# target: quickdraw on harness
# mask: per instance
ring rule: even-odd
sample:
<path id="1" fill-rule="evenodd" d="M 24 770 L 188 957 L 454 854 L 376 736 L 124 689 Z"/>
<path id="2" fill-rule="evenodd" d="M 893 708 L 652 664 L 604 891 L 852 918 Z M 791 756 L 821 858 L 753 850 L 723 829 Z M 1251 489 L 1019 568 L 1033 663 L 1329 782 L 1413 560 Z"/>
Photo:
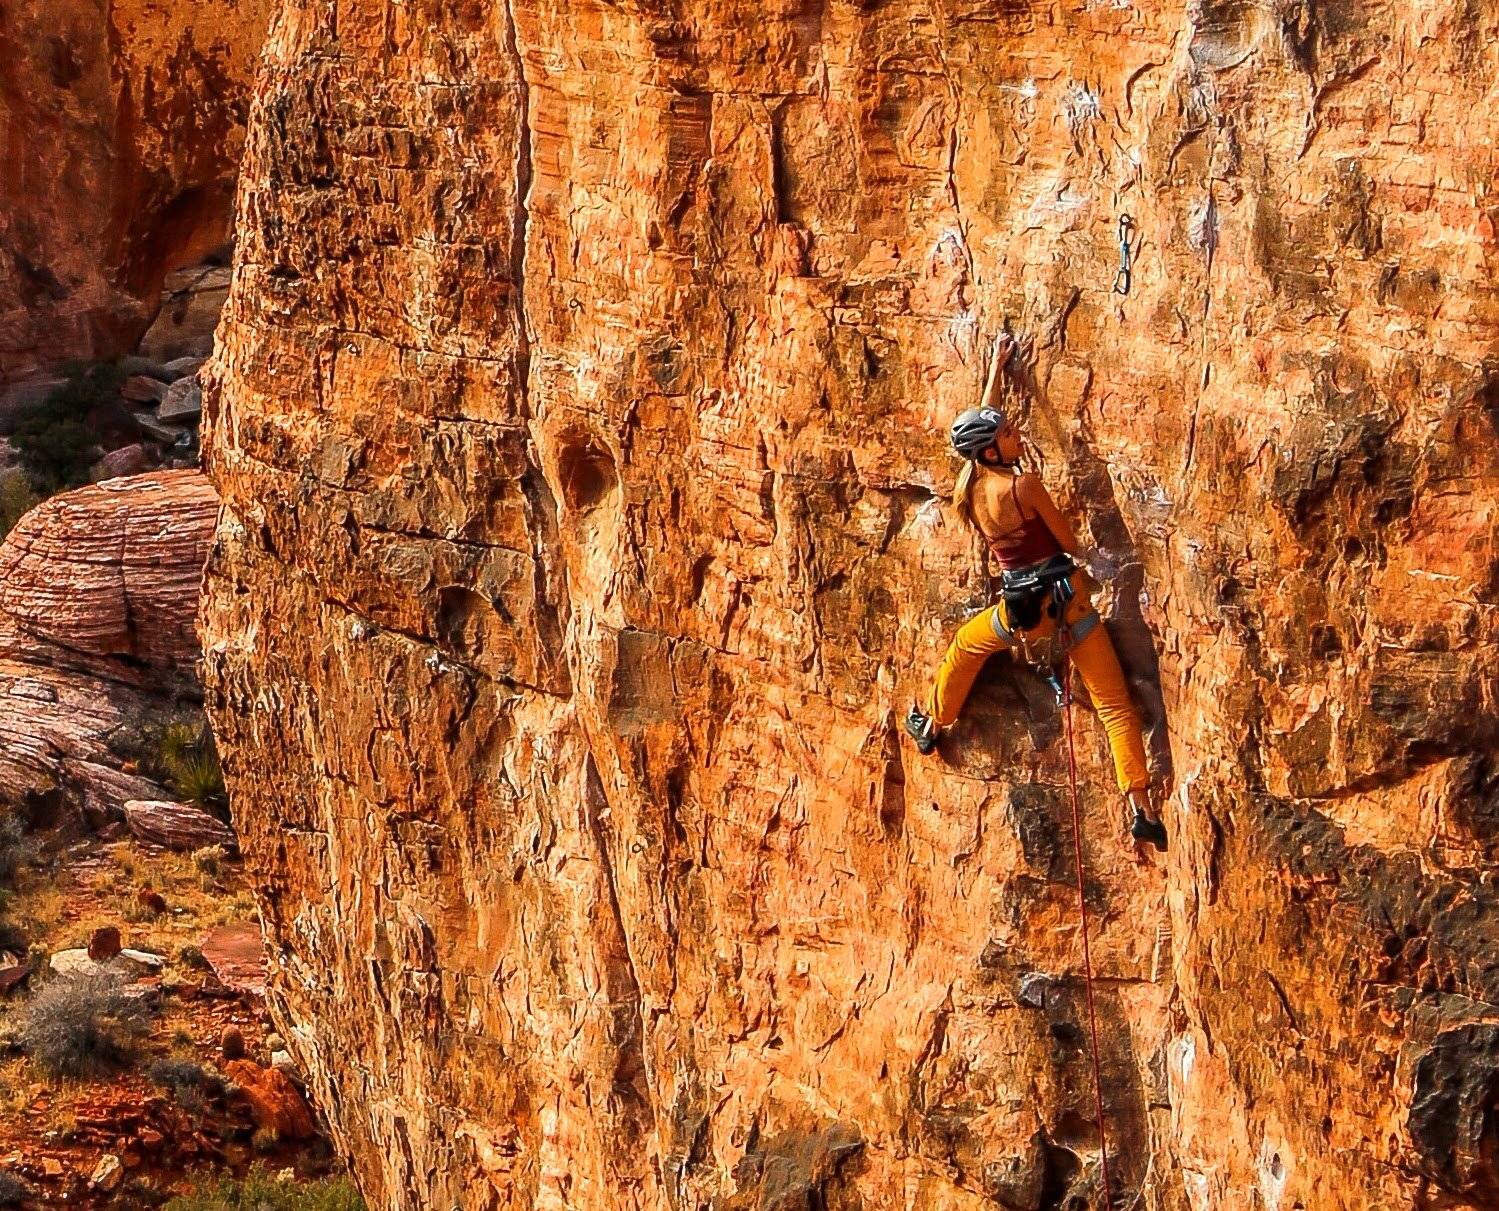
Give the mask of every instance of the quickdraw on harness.
<path id="1" fill-rule="evenodd" d="M 1122 213 L 1119 219 L 1118 236 L 1120 251 L 1120 265 L 1113 284 L 1114 293 L 1126 296 L 1130 293 L 1132 282 L 1131 252 L 1130 239 L 1134 224 L 1132 217 Z"/>
<path id="2" fill-rule="evenodd" d="M 998 610 L 992 615 L 994 630 L 1010 647 L 1017 658 L 1037 672 L 1053 689 L 1060 708 L 1068 705 L 1070 697 L 1061 669 L 1068 653 L 1100 624 L 1096 610 L 1068 625 L 1065 610 L 1076 594 L 1070 581 L 1078 566 L 1067 555 L 1056 555 L 1039 564 L 1004 572 L 1001 577 L 1002 621 Z M 1054 619 L 1055 625 L 1043 638 L 1033 635 L 1045 616 Z"/>

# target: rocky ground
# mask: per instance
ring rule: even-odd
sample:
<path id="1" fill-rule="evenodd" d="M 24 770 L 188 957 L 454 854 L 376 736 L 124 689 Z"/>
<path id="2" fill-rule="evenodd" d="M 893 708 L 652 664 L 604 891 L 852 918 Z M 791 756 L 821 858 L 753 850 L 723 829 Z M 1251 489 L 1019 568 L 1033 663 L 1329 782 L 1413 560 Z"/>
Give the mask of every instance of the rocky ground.
<path id="1" fill-rule="evenodd" d="M 48 492 L 163 468 L 194 468 L 198 461 L 198 423 L 201 413 L 201 389 L 197 377 L 211 349 L 211 342 L 199 343 L 200 351 L 157 361 L 141 355 L 96 365 L 78 364 L 21 382 L 0 393 L 0 431 L 17 464 L 41 491 Z"/>
<path id="2" fill-rule="evenodd" d="M 118 1207 L 158 1205 L 222 1168 L 241 1173 L 258 1163 L 296 1183 L 318 1179 L 338 1167 L 324 1138 L 315 1131 L 263 1006 L 265 964 L 254 903 L 238 863 L 219 852 L 177 853 L 142 843 L 119 825 L 80 839 L 53 832 L 32 839 L 38 858 L 17 872 L 3 898 L 0 947 L 16 948 L 0 958 L 0 1170 L 31 1187 L 25 1206 Z M 66 978 L 52 969 L 75 964 L 117 966 L 127 960 L 91 960 L 76 953 L 116 929 L 127 951 L 160 956 L 160 970 L 124 978 L 149 1008 L 149 1028 L 128 1061 L 100 1079 L 71 1080 L 52 1077 L 22 1047 L 28 1005 L 47 976 L 53 985 Z"/>
<path id="3" fill-rule="evenodd" d="M 282 1042 L 269 1034 L 264 1004 L 266 960 L 255 902 L 239 866 L 218 757 L 202 715 L 194 618 L 216 496 L 195 471 L 126 477 L 56 496 L 28 512 L 0 544 L 0 1206 L 21 1205 L 149 1206 L 218 1171 L 243 1172 L 254 1163 L 288 1178 L 288 1193 L 332 1164 Z"/>

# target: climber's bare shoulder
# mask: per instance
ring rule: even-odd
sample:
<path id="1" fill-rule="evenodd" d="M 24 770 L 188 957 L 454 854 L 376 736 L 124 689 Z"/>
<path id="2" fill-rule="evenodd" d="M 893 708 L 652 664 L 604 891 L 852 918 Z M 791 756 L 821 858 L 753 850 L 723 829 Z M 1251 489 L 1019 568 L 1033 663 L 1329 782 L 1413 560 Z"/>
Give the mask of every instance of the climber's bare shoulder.
<path id="1" fill-rule="evenodd" d="M 1014 490 L 1016 497 L 1028 512 L 1034 512 L 1044 505 L 1049 505 L 1053 503 L 1041 477 L 1037 474 L 1030 472 L 1024 472 L 1017 475 Z"/>
<path id="2" fill-rule="evenodd" d="M 974 496 L 974 513 L 980 529 L 987 535 L 1001 534 L 1015 523 L 1009 515 L 1014 512 L 1009 497 L 1008 479 L 997 475 L 986 475 L 981 478 Z"/>

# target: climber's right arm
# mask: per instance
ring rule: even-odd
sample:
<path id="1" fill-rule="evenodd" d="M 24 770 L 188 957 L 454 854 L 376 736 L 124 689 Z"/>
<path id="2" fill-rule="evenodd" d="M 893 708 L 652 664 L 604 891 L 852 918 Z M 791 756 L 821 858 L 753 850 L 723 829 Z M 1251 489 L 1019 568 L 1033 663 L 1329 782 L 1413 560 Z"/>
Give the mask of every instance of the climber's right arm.
<path id="1" fill-rule="evenodd" d="M 981 402 L 981 407 L 1000 410 L 999 403 L 1002 392 L 1003 371 L 1013 352 L 1015 343 L 1010 333 L 1002 332 L 997 335 L 993 348 L 987 381 Z"/>

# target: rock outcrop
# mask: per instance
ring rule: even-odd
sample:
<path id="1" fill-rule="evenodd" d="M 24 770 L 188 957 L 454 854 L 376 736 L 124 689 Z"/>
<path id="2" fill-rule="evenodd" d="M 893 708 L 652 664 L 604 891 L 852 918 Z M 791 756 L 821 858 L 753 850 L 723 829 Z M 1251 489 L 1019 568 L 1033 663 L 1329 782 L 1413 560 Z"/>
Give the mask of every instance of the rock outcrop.
<path id="1" fill-rule="evenodd" d="M 20 802 L 35 794 L 53 792 L 95 814 L 118 814 L 127 801 L 168 799 L 168 791 L 137 768 L 142 736 L 201 701 L 196 668 L 199 650 L 195 620 L 202 568 L 209 552 L 218 500 L 209 482 L 197 471 L 175 471 L 118 479 L 51 498 L 26 515 L 0 545 L 0 802 Z"/>
<path id="2" fill-rule="evenodd" d="M 280 1029 L 375 1206 L 662 1211 L 695 1208 L 1069 1208 L 1101 1205 L 1061 722 L 1037 680 L 997 661 L 938 760 L 916 760 L 897 727 L 966 609 L 987 599 L 981 549 L 941 505 L 952 479 L 944 426 L 979 391 L 984 333 L 1006 324 L 1033 343 L 1008 386 L 1050 482 L 1112 562 L 1110 625 L 1150 720 L 1173 846 L 1165 876 L 1130 864 L 1099 727 L 1081 719 L 1088 880 L 1115 1193 L 1167 1211 L 1496 1207 L 1495 711 L 1499 390 L 1492 171 L 1499 5 L 1266 3 L 643 3 L 330 5 L 286 0 L 269 46 L 247 152 L 235 282 L 205 396 L 206 448 L 226 505 L 207 582 L 206 665 L 243 845 L 260 876 Z"/>
<path id="3" fill-rule="evenodd" d="M 202 0 L 164 5 L 137 0 L 12 0 L 0 20 L 0 61 L 7 67 L 0 82 L 0 199 L 0 384 L 39 366 L 73 357 L 109 358 L 130 351 L 159 309 L 165 274 L 199 260 L 229 237 L 234 185 L 254 70 L 273 6 L 272 0 Z"/>
<path id="4" fill-rule="evenodd" d="M 124 817 L 131 832 L 142 841 L 180 852 L 189 852 L 216 845 L 232 850 L 238 845 L 232 830 L 215 816 L 190 804 L 158 801 L 131 801 L 123 805 Z"/>

